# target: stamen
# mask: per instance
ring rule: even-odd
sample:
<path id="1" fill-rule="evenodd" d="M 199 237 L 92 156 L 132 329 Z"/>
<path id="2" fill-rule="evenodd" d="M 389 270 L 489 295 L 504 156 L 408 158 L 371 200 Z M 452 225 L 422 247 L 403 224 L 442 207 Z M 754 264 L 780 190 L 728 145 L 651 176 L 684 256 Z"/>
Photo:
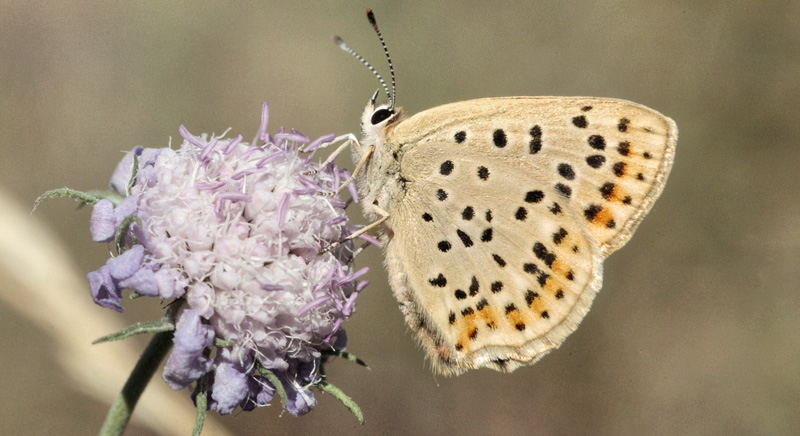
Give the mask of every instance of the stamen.
<path id="1" fill-rule="evenodd" d="M 231 179 L 236 180 L 238 180 L 248 175 L 264 171 L 264 169 L 262 168 L 254 167 L 256 168 L 251 168 L 237 172 L 231 176 Z"/>
<path id="2" fill-rule="evenodd" d="M 200 162 L 201 161 L 205 161 L 208 156 L 218 144 L 218 140 L 215 139 L 204 148 L 201 153 L 199 157 Z"/>
<path id="3" fill-rule="evenodd" d="M 329 295 L 326 295 L 317 299 L 316 299 L 303 308 L 297 313 L 297 317 L 299 318 L 312 309 L 331 300 L 333 298 Z"/>
<path id="4" fill-rule="evenodd" d="M 262 108 L 261 120 L 261 124 L 259 129 L 258 138 L 265 142 L 269 142 L 268 134 L 267 132 L 268 128 L 269 116 L 269 106 L 267 102 L 264 102 Z"/>
<path id="5" fill-rule="evenodd" d="M 382 248 L 382 243 L 377 239 L 371 235 L 367 233 L 362 234 L 357 237 L 379 248 Z"/>
<path id="6" fill-rule="evenodd" d="M 188 142 L 200 148 L 204 148 L 205 146 L 204 142 L 199 138 L 191 134 L 185 126 L 181 124 L 179 131 L 182 137 Z"/>
<path id="7" fill-rule="evenodd" d="M 326 223 L 327 226 L 331 226 L 339 224 L 348 220 L 349 219 L 345 216 L 342 216 L 335 218 L 327 222 Z"/>
<path id="8" fill-rule="evenodd" d="M 268 164 L 273 162 L 284 156 L 284 154 L 282 153 L 273 153 L 273 154 L 264 158 L 257 162 L 256 167 L 258 168 L 262 168 Z"/>
<path id="9" fill-rule="evenodd" d="M 303 149 L 303 151 L 308 152 L 314 151 L 318 148 L 323 144 L 330 143 L 336 138 L 335 134 L 329 134 L 320 137 L 316 139 Z"/>
<path id="10" fill-rule="evenodd" d="M 222 181 L 212 184 L 207 184 L 201 183 L 195 184 L 195 188 L 199 190 L 216 190 L 226 185 L 228 183 L 224 181 Z"/>
<path id="11" fill-rule="evenodd" d="M 225 149 L 224 148 L 223 154 L 227 155 L 231 153 L 242 140 L 243 139 L 242 135 L 239 135 L 239 136 L 231 141 L 230 142 Z"/>
<path id="12" fill-rule="evenodd" d="M 363 267 L 363 268 L 339 281 L 339 284 L 342 285 L 351 283 L 364 275 L 369 271 L 369 267 Z"/>
<path id="13" fill-rule="evenodd" d="M 272 291 L 279 291 L 284 289 L 284 286 L 275 284 L 265 284 L 260 286 L 261 290 Z"/>
<path id="14" fill-rule="evenodd" d="M 279 213 L 278 226 L 279 228 L 283 228 L 285 221 L 286 215 L 288 211 L 288 207 L 287 207 L 291 197 L 291 193 L 286 193 L 281 200 L 278 207 L 278 215 Z"/>
<path id="15" fill-rule="evenodd" d="M 298 132 L 294 132 L 290 133 L 279 133 L 274 136 L 275 141 L 290 141 L 298 143 L 307 143 L 311 140 L 308 137 Z"/>

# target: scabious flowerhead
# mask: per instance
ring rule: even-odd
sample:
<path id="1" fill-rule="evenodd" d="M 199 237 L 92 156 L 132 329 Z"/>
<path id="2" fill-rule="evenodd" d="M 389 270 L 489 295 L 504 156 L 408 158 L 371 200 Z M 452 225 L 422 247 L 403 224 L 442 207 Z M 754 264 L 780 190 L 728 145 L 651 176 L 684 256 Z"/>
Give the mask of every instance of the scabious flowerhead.
<path id="1" fill-rule="evenodd" d="M 100 243 L 116 240 L 121 253 L 88 276 L 92 295 L 98 305 L 122 312 L 121 291 L 128 288 L 141 295 L 174 301 L 181 305 L 175 316 L 174 348 L 162 376 L 173 389 L 187 388 L 203 376 L 209 374 L 210 408 L 227 415 L 239 407 L 246 411 L 270 402 L 277 387 L 260 370 L 269 369 L 288 396 L 287 409 L 297 415 L 309 412 L 316 402 L 309 387 L 319 382 L 323 350 L 342 349 L 347 342 L 342 323 L 353 311 L 356 297 L 368 282 L 358 280 L 367 270 L 352 270 L 352 242 L 343 243 L 333 250 L 325 250 L 333 243 L 341 241 L 354 230 L 348 226 L 344 203 L 334 194 L 349 174 L 332 163 L 318 171 L 310 156 L 319 145 L 333 141 L 333 134 L 313 141 L 296 131 L 267 134 L 268 106 L 264 104 L 261 128 L 253 145 L 242 141 L 242 137 L 195 136 L 182 126 L 180 130 L 183 142 L 178 150 L 136 148 L 123 159 L 112 176 L 111 187 L 126 197 L 116 205 L 106 198 L 94 204 L 91 226 L 92 238 Z"/>

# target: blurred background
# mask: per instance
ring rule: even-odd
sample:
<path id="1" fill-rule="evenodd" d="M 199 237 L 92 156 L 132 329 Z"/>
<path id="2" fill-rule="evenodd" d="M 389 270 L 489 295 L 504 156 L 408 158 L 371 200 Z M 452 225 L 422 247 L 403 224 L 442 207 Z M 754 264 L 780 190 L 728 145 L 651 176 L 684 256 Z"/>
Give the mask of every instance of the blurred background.
<path id="1" fill-rule="evenodd" d="M 392 54 L 398 78 L 398 103 L 412 114 L 440 104 L 480 97 L 526 95 L 573 95 L 623 98 L 647 105 L 675 119 L 680 130 L 676 162 L 663 195 L 628 245 L 606 261 L 604 287 L 578 331 L 540 363 L 508 375 L 482 369 L 454 378 L 434 377 L 406 327 L 390 291 L 379 250 L 371 249 L 358 260 L 371 268 L 371 284 L 359 299 L 358 311 L 346 325 L 350 350 L 369 362 L 371 371 L 340 360 L 328 366 L 330 379 L 362 407 L 368 422 L 362 427 L 338 401 L 324 394 L 312 414 L 297 418 L 274 406 L 214 420 L 231 434 L 405 434 L 787 435 L 800 433 L 800 248 L 799 201 L 800 1 L 716 1 L 503 2 L 497 3 L 364 1 L 334 2 L 140 2 L 0 1 L 0 190 L 3 194 L 0 334 L 0 434 L 96 434 L 109 405 L 148 338 L 133 338 L 119 353 L 110 345 L 89 345 L 106 330 L 77 333 L 89 325 L 125 324 L 160 317 L 163 309 L 152 299 L 126 300 L 122 317 L 92 304 L 84 275 L 106 262 L 107 247 L 91 242 L 87 226 L 91 211 L 69 200 L 49 201 L 28 217 L 34 198 L 49 189 L 65 186 L 83 190 L 105 187 L 122 153 L 135 146 L 166 147 L 182 123 L 193 132 L 220 132 L 229 127 L 249 139 L 257 131 L 262 100 L 271 103 L 270 130 L 293 127 L 312 137 L 328 133 L 358 133 L 362 106 L 379 85 L 366 69 L 330 42 L 336 33 L 388 75 L 381 48 L 365 17 L 365 7 L 373 7 Z M 69 360 L 93 354 L 118 359 L 104 366 L 121 374 L 96 386 Z M 191 423 L 159 428 L 157 408 L 140 417 L 128 435 L 191 434 Z M 158 374 L 142 401 L 157 393 L 180 407 L 160 414 L 185 413 L 191 404 L 187 391 L 166 392 Z M 80 300 L 62 319 L 55 313 Z M 350 214 L 363 223 L 357 207 Z"/>

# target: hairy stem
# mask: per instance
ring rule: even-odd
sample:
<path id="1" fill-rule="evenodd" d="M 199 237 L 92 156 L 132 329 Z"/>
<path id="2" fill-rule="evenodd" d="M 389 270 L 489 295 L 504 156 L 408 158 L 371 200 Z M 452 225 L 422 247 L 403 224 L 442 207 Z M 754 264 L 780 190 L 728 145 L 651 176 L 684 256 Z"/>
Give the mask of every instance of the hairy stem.
<path id="1" fill-rule="evenodd" d="M 100 436 L 118 436 L 123 433 L 132 414 L 137 402 L 155 371 L 159 367 L 161 362 L 172 346 L 173 331 L 166 331 L 155 334 L 146 348 L 121 391 L 110 408 L 100 432 Z"/>

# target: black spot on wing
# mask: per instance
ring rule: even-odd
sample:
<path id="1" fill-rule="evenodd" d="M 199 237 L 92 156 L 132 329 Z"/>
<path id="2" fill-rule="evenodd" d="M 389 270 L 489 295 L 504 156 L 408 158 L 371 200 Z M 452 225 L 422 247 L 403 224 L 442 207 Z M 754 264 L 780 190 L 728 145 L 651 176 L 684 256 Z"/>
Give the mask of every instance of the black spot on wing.
<path id="1" fill-rule="evenodd" d="M 498 129 L 494 131 L 493 136 L 493 142 L 496 147 L 501 148 L 505 147 L 507 144 L 507 137 L 505 133 L 502 129 Z"/>
<path id="2" fill-rule="evenodd" d="M 547 266 L 551 268 L 556 259 L 556 255 L 552 252 L 548 251 L 546 247 L 540 242 L 536 242 L 533 247 L 533 251 L 537 258 L 543 261 Z"/>
<path id="3" fill-rule="evenodd" d="M 474 211 L 473 207 L 469 206 L 467 206 L 462 212 L 462 219 L 469 221 L 474 217 Z"/>
<path id="4" fill-rule="evenodd" d="M 603 136 L 597 135 L 591 135 L 588 139 L 587 141 L 590 146 L 594 149 L 599 150 L 604 150 L 606 145 L 605 140 Z"/>
<path id="5" fill-rule="evenodd" d="M 429 279 L 429 281 L 433 286 L 438 287 L 445 287 L 447 283 L 447 281 L 445 277 L 440 273 L 437 277 L 433 279 Z"/>
<path id="6" fill-rule="evenodd" d="M 622 141 L 624 142 L 620 142 L 617 148 L 618 153 L 623 156 L 629 156 L 630 154 L 630 150 L 631 146 L 630 142 L 626 141 Z"/>
<path id="7" fill-rule="evenodd" d="M 539 125 L 535 125 L 530 129 L 530 134 L 532 138 L 529 143 L 529 153 L 534 154 L 538 153 L 542 147 L 542 130 Z"/>
<path id="8" fill-rule="evenodd" d="M 586 161 L 589 166 L 596 169 L 600 167 L 604 164 L 606 159 L 604 156 L 600 155 L 592 155 L 588 157 L 587 157 Z"/>
<path id="9" fill-rule="evenodd" d="M 457 234 L 458 236 L 461 240 L 464 246 L 468 248 L 475 244 L 474 243 L 471 238 L 471 237 L 461 230 L 457 228 Z"/>
<path id="10" fill-rule="evenodd" d="M 557 183 L 555 186 L 556 190 L 560 193 L 566 197 L 570 197 L 572 193 L 572 191 L 571 187 L 561 183 Z"/>
<path id="11" fill-rule="evenodd" d="M 564 178 L 568 180 L 574 180 L 575 176 L 575 173 L 571 165 L 570 165 L 566 163 L 562 163 L 558 165 L 557 169 L 560 175 Z"/>
<path id="12" fill-rule="evenodd" d="M 443 162 L 440 167 L 440 174 L 445 175 L 450 175 L 452 172 L 454 168 L 454 163 L 450 160 L 446 160 L 448 161 Z"/>
<path id="13" fill-rule="evenodd" d="M 474 276 L 473 275 L 471 283 L 469 287 L 469 295 L 472 296 L 476 296 L 479 291 L 479 282 L 478 282 L 476 277 Z"/>
<path id="14" fill-rule="evenodd" d="M 544 197 L 544 193 L 540 190 L 535 190 L 533 191 L 528 191 L 526 194 L 525 198 L 525 202 L 532 203 L 537 203 L 541 202 Z"/>

